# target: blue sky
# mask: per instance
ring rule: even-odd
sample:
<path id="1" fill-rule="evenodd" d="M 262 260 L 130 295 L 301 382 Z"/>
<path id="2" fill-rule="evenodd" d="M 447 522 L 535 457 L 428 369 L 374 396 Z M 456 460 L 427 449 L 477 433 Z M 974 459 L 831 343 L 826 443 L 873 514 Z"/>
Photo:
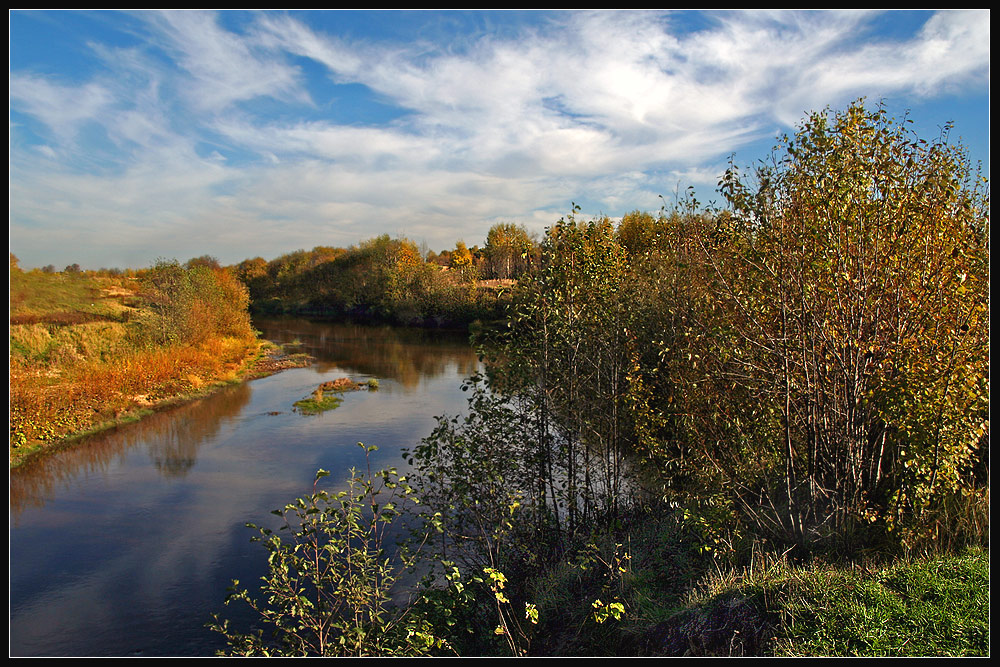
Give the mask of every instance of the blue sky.
<path id="1" fill-rule="evenodd" d="M 10 11 L 10 247 L 25 268 L 78 263 L 84 268 L 149 266 L 158 258 L 188 259 L 209 253 L 225 264 L 323 245 L 346 247 L 382 233 L 409 238 L 435 250 L 479 243 L 495 222 L 515 222 L 539 233 L 579 203 L 585 216 L 657 209 L 690 185 L 703 203 L 719 198 L 714 189 L 730 156 L 744 168 L 767 156 L 778 134 L 792 131 L 810 110 L 840 109 L 863 95 L 873 104 L 882 99 L 897 117 L 908 109 L 921 138 L 935 138 L 946 121 L 988 175 L 990 15 L 988 11 L 792 12 L 438 12 L 340 11 L 314 12 L 89 12 Z"/>

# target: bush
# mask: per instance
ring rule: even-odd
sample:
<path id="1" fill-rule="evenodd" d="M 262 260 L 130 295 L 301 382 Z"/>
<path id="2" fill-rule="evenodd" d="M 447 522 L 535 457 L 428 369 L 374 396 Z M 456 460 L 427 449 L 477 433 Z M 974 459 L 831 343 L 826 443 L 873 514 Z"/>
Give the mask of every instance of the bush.
<path id="1" fill-rule="evenodd" d="M 260 598 L 255 598 L 235 580 L 226 604 L 239 600 L 249 605 L 272 634 L 265 638 L 262 629 L 248 635 L 231 629 L 228 620 L 217 620 L 208 627 L 225 635 L 233 655 L 324 656 L 425 655 L 446 645 L 433 634 L 429 624 L 407 607 L 392 607 L 389 599 L 401 572 L 413 562 L 411 557 L 394 566 L 383 539 L 414 499 L 414 490 L 392 470 L 363 475 L 352 469 L 347 490 L 333 493 L 316 489 L 320 479 L 330 474 L 323 470 L 317 472 L 313 493 L 273 512 L 285 521 L 278 533 L 248 523 L 261 534 L 256 539 L 268 552 L 269 574 L 263 578 Z M 376 448 L 367 447 L 366 456 Z"/>
<path id="2" fill-rule="evenodd" d="M 731 208 L 704 242 L 704 264 L 715 283 L 692 339 L 703 341 L 688 349 L 724 381 L 710 405 L 723 406 L 740 433 L 754 437 L 749 448 L 706 451 L 707 458 L 719 462 L 747 512 L 779 537 L 799 544 L 864 534 L 867 525 L 891 530 L 908 545 L 925 532 L 928 520 L 955 494 L 967 493 L 974 483 L 971 472 L 982 440 L 988 437 L 988 245 L 989 199 L 985 182 L 973 173 L 962 149 L 948 143 L 946 134 L 930 143 L 919 139 L 882 109 L 867 111 L 861 100 L 840 113 L 813 113 L 767 165 L 761 165 L 751 180 L 731 166 L 720 185 Z M 691 395 L 706 390 L 692 376 Z M 758 465 L 757 481 L 745 473 Z M 753 397 L 734 404 L 729 396 Z M 706 429 L 712 414 L 701 414 Z"/>
<path id="3" fill-rule="evenodd" d="M 133 326 L 136 335 L 156 344 L 181 343 L 196 344 L 214 337 L 254 338 L 255 334 L 250 324 L 248 311 L 249 297 L 247 289 L 229 270 L 214 268 L 204 264 L 195 264 L 188 268 L 181 267 L 178 262 L 161 260 L 143 276 L 141 297 L 149 307 L 149 312 Z"/>

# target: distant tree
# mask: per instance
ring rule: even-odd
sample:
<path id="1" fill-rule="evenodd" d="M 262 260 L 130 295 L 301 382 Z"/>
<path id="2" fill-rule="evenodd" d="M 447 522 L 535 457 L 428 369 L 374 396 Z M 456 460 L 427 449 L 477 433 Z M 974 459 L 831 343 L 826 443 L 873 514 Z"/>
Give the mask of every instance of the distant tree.
<path id="1" fill-rule="evenodd" d="M 457 241 L 455 250 L 451 253 L 450 262 L 450 267 L 459 272 L 463 279 L 472 279 L 474 271 L 474 258 L 473 254 L 467 247 L 463 241 Z"/>
<path id="2" fill-rule="evenodd" d="M 251 280 L 262 277 L 267 275 L 267 261 L 260 257 L 244 260 L 237 265 L 236 270 L 237 276 L 245 283 L 249 283 Z"/>
<path id="3" fill-rule="evenodd" d="M 435 258 L 433 262 L 441 266 L 447 267 L 451 265 L 451 260 L 453 252 L 449 249 L 445 249 L 438 253 Z"/>
<path id="4" fill-rule="evenodd" d="M 10 261 L 10 271 L 15 272 L 20 271 L 18 258 L 12 253 L 9 253 Z"/>
<path id="5" fill-rule="evenodd" d="M 321 264 L 334 261 L 348 251 L 346 249 L 327 246 L 315 246 L 310 253 L 310 268 L 313 268 Z"/>
<path id="6" fill-rule="evenodd" d="M 192 269 L 201 266 L 213 269 L 217 269 L 222 268 L 217 258 L 206 254 L 189 260 L 185 265 L 185 268 Z"/>
<path id="7" fill-rule="evenodd" d="M 81 273 L 82 270 L 79 264 L 75 263 L 70 265 L 66 266 L 63 272 L 69 274 L 73 274 L 73 275 Z"/>
<path id="8" fill-rule="evenodd" d="M 54 265 L 50 264 L 49 264 L 41 268 L 43 273 L 49 274 L 57 272 L 56 271 L 56 269 Z"/>
<path id="9" fill-rule="evenodd" d="M 492 226 L 487 235 L 486 244 L 482 251 L 485 262 L 485 274 L 490 277 L 506 279 L 518 277 L 527 269 L 534 244 L 523 226 L 515 225 L 511 223 L 499 223 Z"/>

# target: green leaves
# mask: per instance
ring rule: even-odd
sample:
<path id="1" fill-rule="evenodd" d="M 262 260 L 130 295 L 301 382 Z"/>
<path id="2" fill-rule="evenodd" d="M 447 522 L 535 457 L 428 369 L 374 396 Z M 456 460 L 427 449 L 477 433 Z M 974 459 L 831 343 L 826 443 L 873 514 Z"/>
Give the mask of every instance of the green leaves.
<path id="1" fill-rule="evenodd" d="M 316 473 L 313 493 L 272 512 L 285 520 L 279 533 L 248 524 L 260 533 L 255 539 L 268 551 L 268 574 L 262 578 L 259 597 L 254 597 L 235 580 L 226 604 L 239 600 L 252 608 L 272 635 L 240 633 L 218 619 L 208 627 L 226 636 L 232 652 L 243 655 L 423 655 L 446 646 L 443 640 L 436 637 L 427 621 L 408 607 L 397 608 L 390 605 L 391 592 L 401 572 L 414 563 L 415 554 L 403 554 L 401 564 L 393 565 L 383 540 L 389 527 L 411 504 L 415 491 L 390 469 L 366 477 L 353 470 L 346 489 L 332 494 L 316 488 L 320 481 L 331 473 L 320 468 Z M 367 456 L 378 449 L 358 443 Z"/>
<path id="2" fill-rule="evenodd" d="M 620 602 L 605 603 L 598 599 L 591 604 L 595 610 L 593 615 L 594 619 L 598 624 L 602 624 L 610 618 L 614 618 L 616 620 L 620 620 L 625 611 L 624 604 Z"/>
<path id="3" fill-rule="evenodd" d="M 825 523 L 837 531 L 863 516 L 893 523 L 916 521 L 925 509 L 962 485 L 957 470 L 966 462 L 976 435 L 965 415 L 982 410 L 955 388 L 984 375 L 987 354 L 986 293 L 988 250 L 982 230 L 988 228 L 988 193 L 971 174 L 962 150 L 941 140 L 920 141 L 881 108 L 869 111 L 860 100 L 841 113 L 812 113 L 769 166 L 759 168 L 755 185 L 746 181 L 731 167 L 719 185 L 737 220 L 727 246 L 710 248 L 707 258 L 725 288 L 710 297 L 731 314 L 728 323 L 743 351 L 729 360 L 737 385 L 757 395 L 780 415 L 775 444 L 782 451 L 785 491 L 779 519 L 790 538 L 802 542 L 813 528 Z"/>

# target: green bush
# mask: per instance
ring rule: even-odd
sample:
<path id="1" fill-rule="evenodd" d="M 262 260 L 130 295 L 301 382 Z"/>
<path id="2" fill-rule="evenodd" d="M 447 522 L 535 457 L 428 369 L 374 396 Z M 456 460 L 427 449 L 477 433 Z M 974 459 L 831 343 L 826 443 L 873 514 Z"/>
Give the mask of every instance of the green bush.
<path id="1" fill-rule="evenodd" d="M 414 501 L 414 491 L 393 469 L 363 474 L 352 468 L 347 490 L 334 493 L 316 489 L 320 480 L 330 474 L 322 469 L 317 473 L 313 493 L 273 512 L 286 522 L 277 533 L 248 523 L 260 533 L 256 540 L 268 551 L 269 571 L 256 598 L 235 580 L 226 604 L 241 600 L 253 609 L 270 634 L 239 632 L 217 617 L 209 627 L 227 637 L 230 654 L 246 656 L 350 656 L 423 655 L 445 647 L 445 642 L 433 634 L 430 624 L 407 606 L 395 607 L 390 603 L 393 589 L 402 572 L 414 562 L 412 556 L 395 565 L 384 539 L 388 531 Z M 368 446 L 366 455 L 376 449 Z"/>
<path id="2" fill-rule="evenodd" d="M 254 338 L 255 334 L 250 324 L 248 311 L 249 299 L 247 288 L 228 270 L 197 264 L 185 269 L 175 260 L 160 260 L 142 276 L 140 297 L 149 308 L 131 325 L 136 338 L 158 344 L 180 343 L 195 344 L 214 337 Z"/>

